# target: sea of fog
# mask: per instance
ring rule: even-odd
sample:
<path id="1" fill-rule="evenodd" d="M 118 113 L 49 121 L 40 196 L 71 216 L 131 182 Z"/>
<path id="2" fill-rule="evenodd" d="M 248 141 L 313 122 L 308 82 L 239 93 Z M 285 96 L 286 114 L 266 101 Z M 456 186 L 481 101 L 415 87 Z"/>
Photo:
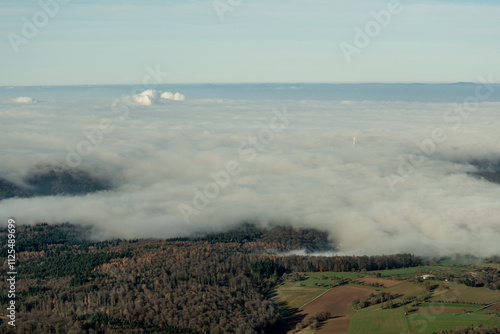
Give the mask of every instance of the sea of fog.
<path id="1" fill-rule="evenodd" d="M 54 167 L 81 170 L 112 185 L 112 189 L 80 196 L 51 196 L 0 200 L 0 226 L 5 226 L 8 218 L 13 217 L 21 224 L 68 222 L 94 226 L 95 238 L 183 237 L 200 233 L 223 231 L 247 222 L 264 226 L 282 224 L 326 230 L 341 252 L 349 254 L 385 254 L 405 251 L 425 255 L 471 254 L 485 256 L 500 253 L 500 185 L 480 178 L 481 173 L 500 173 L 500 85 L 460 83 L 447 85 L 394 84 L 279 84 L 29 87 L 0 87 L 0 178 L 21 186 L 26 186 L 26 176 L 35 169 Z"/>

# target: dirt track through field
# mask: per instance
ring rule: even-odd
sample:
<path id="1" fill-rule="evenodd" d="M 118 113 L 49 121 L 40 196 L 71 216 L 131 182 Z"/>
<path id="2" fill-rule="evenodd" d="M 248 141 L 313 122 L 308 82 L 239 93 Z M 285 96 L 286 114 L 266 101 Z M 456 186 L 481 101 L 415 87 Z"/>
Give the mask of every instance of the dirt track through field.
<path id="1" fill-rule="evenodd" d="M 354 300 L 368 297 L 374 290 L 359 287 L 347 286 L 342 286 L 333 289 L 327 292 L 315 300 L 306 305 L 299 310 L 299 315 L 312 315 L 324 311 L 332 313 L 332 318 L 323 323 L 320 328 L 319 327 L 315 334 L 347 334 L 350 320 L 355 311 L 355 310 L 351 308 L 352 302 Z"/>

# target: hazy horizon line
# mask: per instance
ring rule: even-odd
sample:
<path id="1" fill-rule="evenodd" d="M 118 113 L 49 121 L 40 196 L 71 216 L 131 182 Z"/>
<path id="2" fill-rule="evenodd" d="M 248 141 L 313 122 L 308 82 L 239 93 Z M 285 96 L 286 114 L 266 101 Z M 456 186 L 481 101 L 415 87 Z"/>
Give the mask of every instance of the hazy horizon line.
<path id="1" fill-rule="evenodd" d="M 465 82 L 459 81 L 461 82 L 219 82 L 221 83 L 211 82 L 185 83 L 162 83 L 156 84 L 153 86 L 172 85 L 250 85 L 456 85 L 461 84 L 480 85 L 480 82 Z M 114 84 L 108 83 L 110 84 L 65 84 L 43 85 L 0 85 L 0 88 L 34 87 L 78 87 L 101 86 L 125 86 L 144 85 L 141 83 L 122 83 Z M 500 85 L 500 82 L 487 83 L 493 85 Z"/>

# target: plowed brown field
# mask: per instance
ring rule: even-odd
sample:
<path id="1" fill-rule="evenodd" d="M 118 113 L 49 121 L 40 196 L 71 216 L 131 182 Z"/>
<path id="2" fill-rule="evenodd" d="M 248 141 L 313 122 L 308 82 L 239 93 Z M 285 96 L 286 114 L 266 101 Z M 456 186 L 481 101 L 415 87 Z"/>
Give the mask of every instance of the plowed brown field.
<path id="1" fill-rule="evenodd" d="M 338 333 L 347 334 L 350 320 L 355 311 L 355 310 L 351 308 L 352 302 L 354 300 L 368 297 L 374 290 L 359 287 L 347 286 L 343 286 L 332 289 L 315 300 L 309 303 L 300 309 L 298 315 L 312 315 L 324 311 L 332 313 L 332 318 L 328 320 L 319 327 L 315 334 L 331 334 Z"/>
<path id="2" fill-rule="evenodd" d="M 488 307 L 488 308 L 485 309 L 498 312 L 500 312 L 500 302 L 498 303 L 497 303 Z"/>

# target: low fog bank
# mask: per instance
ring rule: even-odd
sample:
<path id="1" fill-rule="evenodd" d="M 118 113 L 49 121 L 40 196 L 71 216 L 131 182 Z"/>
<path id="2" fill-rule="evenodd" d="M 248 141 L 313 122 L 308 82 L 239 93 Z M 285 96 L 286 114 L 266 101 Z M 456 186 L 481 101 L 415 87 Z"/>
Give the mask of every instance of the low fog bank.
<path id="1" fill-rule="evenodd" d="M 182 103 L 173 103 L 129 106 L 129 113 L 112 107 L 114 97 L 78 100 L 66 96 L 64 102 L 36 95 L 43 103 L 5 104 L 0 107 L 1 126 L 0 137 L 0 178 L 17 185 L 26 184 L 35 166 L 64 166 L 76 169 L 96 180 L 101 180 L 108 190 L 70 196 L 49 196 L 25 198 L 8 198 L 0 201 L 0 222 L 4 227 L 9 217 L 15 217 L 19 224 L 67 222 L 92 226 L 96 238 L 163 238 L 182 237 L 229 230 L 244 221 L 252 221 L 262 227 L 280 225 L 315 228 L 329 232 L 331 240 L 345 254 L 384 254 L 406 252 L 432 256 L 461 253 L 487 256 L 500 253 L 500 213 L 498 209 L 499 185 L 477 177 L 473 173 L 498 172 L 499 148 L 500 103 L 482 102 L 476 112 L 465 119 L 459 115 L 454 104 L 440 103 L 352 101 L 232 100 L 186 98 Z"/>

